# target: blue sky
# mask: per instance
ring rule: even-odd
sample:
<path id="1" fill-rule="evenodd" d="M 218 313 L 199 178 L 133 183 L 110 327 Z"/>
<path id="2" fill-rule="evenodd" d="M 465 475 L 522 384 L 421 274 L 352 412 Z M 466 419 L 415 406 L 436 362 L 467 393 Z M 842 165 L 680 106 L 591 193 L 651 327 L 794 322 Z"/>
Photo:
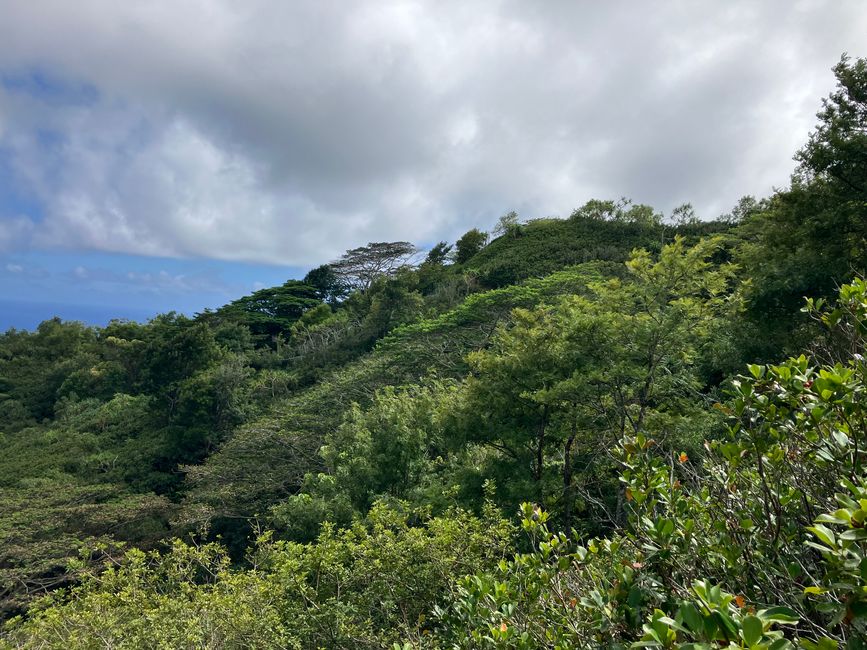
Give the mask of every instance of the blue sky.
<path id="1" fill-rule="evenodd" d="M 823 97 L 834 87 L 831 69 L 843 52 L 864 57 L 867 10 L 862 0 L 750 0 L 644 3 L 499 0 L 361 0 L 357 2 L 226 0 L 131 3 L 49 0 L 6 4 L 0 24 L 0 330 L 56 315 L 102 322 L 111 314 L 141 317 L 170 309 L 191 313 L 283 281 L 369 241 L 406 240 L 423 247 L 439 240 L 453 241 L 471 227 L 489 228 L 500 215 L 515 209 L 522 218 L 565 215 L 591 198 L 628 197 L 667 213 L 688 201 L 704 219 L 724 214 L 745 194 L 762 196 L 787 183 L 794 168 L 792 156 L 807 139 Z"/>
<path id="2" fill-rule="evenodd" d="M 220 305 L 259 288 L 279 284 L 290 278 L 302 278 L 306 267 L 194 258 L 151 256 L 64 247 L 59 241 L 45 250 L 31 248 L 0 250 L 0 332 L 9 327 L 32 329 L 42 320 L 56 316 L 102 324 L 115 317 L 143 320 L 162 312 L 175 311 L 191 314 Z M 0 83 L 8 94 L 26 97 L 43 105 L 58 107 L 88 107 L 97 103 L 99 95 L 94 87 L 67 83 L 40 70 L 21 70 L 0 77 Z M 39 194 L 30 190 L 27 180 L 16 174 L 8 152 L 0 146 L 0 221 L 12 222 L 24 217 L 38 229 L 44 220 L 43 207 Z M 55 150 L 64 147 L 64 134 L 45 129 L 36 131 L 34 138 L 36 155 L 49 168 L 56 160 Z M 53 175 L 46 173 L 49 185 Z"/>
<path id="3" fill-rule="evenodd" d="M 98 325 L 116 317 L 144 320 L 162 312 L 175 311 L 191 314 L 219 306 L 259 288 L 280 284 L 293 277 L 302 277 L 307 269 L 201 259 L 175 259 L 89 251 L 28 251 L 0 255 L 0 330 L 12 327 L 31 329 L 43 319 L 59 316 L 66 319 L 80 319 Z"/>

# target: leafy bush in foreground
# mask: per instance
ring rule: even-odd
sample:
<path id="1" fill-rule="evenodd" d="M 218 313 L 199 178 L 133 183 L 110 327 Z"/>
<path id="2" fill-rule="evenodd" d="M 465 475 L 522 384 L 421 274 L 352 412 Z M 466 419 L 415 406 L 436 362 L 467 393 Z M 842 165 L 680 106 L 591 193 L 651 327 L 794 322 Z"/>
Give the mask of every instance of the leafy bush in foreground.
<path id="1" fill-rule="evenodd" d="M 400 505 L 377 504 L 366 520 L 341 531 L 327 526 L 314 544 L 273 542 L 269 534 L 262 535 L 250 557 L 252 569 L 234 570 L 225 549 L 216 543 L 197 546 L 175 541 L 168 553 L 129 551 L 123 560 L 100 573 L 93 573 L 79 586 L 65 592 L 56 592 L 34 605 L 26 621 L 12 620 L 0 647 L 61 647 L 72 650 L 100 647 L 119 648 L 383 648 L 403 637 L 422 639 L 428 626 L 426 615 L 445 597 L 453 576 L 481 571 L 505 556 L 513 529 L 490 509 L 482 520 L 456 509 L 444 517 L 428 519 L 421 513 L 408 512 Z"/>
<path id="2" fill-rule="evenodd" d="M 523 507 L 523 526 L 535 539 L 534 550 L 500 563 L 496 570 L 462 579 L 454 602 L 439 612 L 443 645 L 454 648 L 576 648 L 606 646 L 709 648 L 863 647 L 867 629 L 867 484 L 864 461 L 867 444 L 867 362 L 862 355 L 867 324 L 867 283 L 859 280 L 841 290 L 838 308 L 819 312 L 822 305 L 808 305 L 826 324 L 844 332 L 853 353 L 845 362 L 814 366 L 804 356 L 776 365 L 749 367 L 750 374 L 733 381 L 734 394 L 726 410 L 732 422 L 726 437 L 706 444 L 707 458 L 696 464 L 684 453 L 664 452 L 647 432 L 625 436 L 615 451 L 622 465 L 621 481 L 630 512 L 628 525 L 607 539 L 591 539 L 578 546 L 566 534 L 549 532 L 546 513 L 527 503 Z"/>

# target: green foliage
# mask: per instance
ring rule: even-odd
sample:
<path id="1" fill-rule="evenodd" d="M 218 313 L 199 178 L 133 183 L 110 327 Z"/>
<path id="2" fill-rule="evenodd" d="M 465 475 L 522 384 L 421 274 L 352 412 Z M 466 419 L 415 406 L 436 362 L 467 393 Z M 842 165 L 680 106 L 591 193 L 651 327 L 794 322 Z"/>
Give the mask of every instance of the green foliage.
<path id="1" fill-rule="evenodd" d="M 70 648 L 89 648 L 99 645 L 127 648 L 193 647 L 310 648 L 383 648 L 405 637 L 421 639 L 429 634 L 428 613 L 447 596 L 452 576 L 491 566 L 505 554 L 513 530 L 490 510 L 483 520 L 455 510 L 440 518 L 425 518 L 422 525 L 409 525 L 411 514 L 399 507 L 376 505 L 367 519 L 341 531 L 327 526 L 314 544 L 272 542 L 270 534 L 261 535 L 250 556 L 251 568 L 242 571 L 234 570 L 224 549 L 214 543 L 195 547 L 176 540 L 168 553 L 129 551 L 122 560 L 100 572 L 94 572 L 79 586 L 37 602 L 26 620 L 13 621 L 5 634 L 8 647 L 44 647 L 59 638 Z"/>
<path id="2" fill-rule="evenodd" d="M 551 219 L 531 221 L 520 226 L 520 236 L 506 236 L 497 238 L 470 259 L 464 260 L 464 268 L 477 273 L 484 287 L 503 287 L 530 278 L 538 278 L 568 266 L 598 260 L 621 263 L 626 261 L 634 248 L 644 248 L 653 254 L 658 253 L 663 243 L 672 239 L 675 234 L 682 234 L 693 244 L 698 238 L 726 230 L 728 226 L 718 222 L 682 225 L 676 228 L 662 226 L 656 214 L 647 206 L 633 206 L 628 210 L 629 216 L 623 210 L 624 203 L 592 201 L 574 212 L 570 219 Z M 624 213 L 617 218 L 617 209 Z M 608 208 L 614 212 L 608 215 Z"/>
<path id="3" fill-rule="evenodd" d="M 777 193 L 741 225 L 743 241 L 739 254 L 751 281 L 747 295 L 752 317 L 770 329 L 782 343 L 794 344 L 790 350 L 803 348 L 803 341 L 796 338 L 796 328 L 804 324 L 793 317 L 804 296 L 831 298 L 841 285 L 867 269 L 867 221 L 864 216 L 867 194 L 867 159 L 864 154 L 867 123 L 867 61 L 844 58 L 834 69 L 838 87 L 823 103 L 823 108 L 817 115 L 819 122 L 808 143 L 796 157 L 801 163 L 789 189 Z"/>
<path id="4" fill-rule="evenodd" d="M 259 341 L 272 342 L 280 335 L 285 335 L 307 310 L 316 307 L 324 299 L 333 298 L 334 290 L 327 275 L 321 274 L 313 278 L 323 286 L 315 287 L 296 280 L 290 280 L 277 287 L 260 289 L 250 295 L 240 298 L 213 312 L 207 312 L 202 316 L 207 319 L 227 320 L 245 326 Z"/>
<path id="5" fill-rule="evenodd" d="M 326 466 L 319 452 L 328 435 L 339 429 L 354 402 L 364 411 L 378 389 L 415 383 L 432 371 L 444 378 L 462 378 L 468 367 L 464 359 L 468 352 L 486 345 L 498 321 L 506 318 L 516 306 L 532 307 L 549 298 L 586 289 L 587 283 L 604 277 L 609 266 L 587 265 L 516 286 L 472 295 L 457 308 L 438 316 L 395 328 L 372 353 L 323 376 L 316 384 L 276 402 L 271 412 L 242 426 L 203 464 L 187 467 L 187 494 L 182 521 L 193 528 L 208 522 L 226 536 L 240 528 L 237 521 L 258 515 L 264 516 L 274 507 L 269 523 L 299 539 L 310 539 L 324 518 L 345 520 L 348 506 L 323 497 L 334 493 L 331 482 L 313 483 L 306 477 L 322 473 Z M 479 477 L 474 496 L 479 503 L 483 479 Z M 296 500 L 295 495 L 302 491 L 316 493 Z M 244 545 L 244 536 L 231 544 Z"/>
<path id="6" fill-rule="evenodd" d="M 823 108 L 817 115 L 820 121 L 805 147 L 795 157 L 801 164 L 801 172 L 808 175 L 828 178 L 840 184 L 852 194 L 852 198 L 863 200 L 867 199 L 867 164 L 864 159 L 864 152 L 867 148 L 867 67 L 867 59 L 852 60 L 844 55 L 834 69 L 837 85 L 836 89 L 823 103 Z"/>
<path id="7" fill-rule="evenodd" d="M 367 245 L 346 251 L 340 259 L 330 264 L 330 268 L 344 286 L 356 289 L 365 293 L 378 279 L 391 277 L 400 270 L 406 268 L 417 251 L 416 247 L 411 242 L 372 242 Z"/>
<path id="8" fill-rule="evenodd" d="M 569 529 L 576 498 L 575 466 L 584 466 L 582 480 L 603 488 L 593 499 L 605 501 L 611 494 L 605 483 L 604 451 L 623 433 L 642 431 L 647 426 L 672 428 L 672 422 L 694 410 L 684 399 L 698 389 L 695 361 L 713 322 L 727 305 L 726 294 L 732 267 L 713 268 L 709 260 L 717 245 L 713 240 L 687 250 L 681 238 L 664 248 L 657 263 L 645 252 L 636 251 L 628 264 L 630 279 L 590 284 L 588 295 L 570 296 L 532 311 L 514 310 L 512 322 L 498 330 L 489 348 L 470 354 L 472 374 L 467 381 L 467 436 L 499 451 L 493 462 L 509 468 L 517 502 L 529 494 L 562 512 L 564 525 Z"/>
<path id="9" fill-rule="evenodd" d="M 34 333 L 10 331 L 0 337 L 0 403 L 15 402 L 2 417 L 10 428 L 52 417 L 57 394 L 69 375 L 89 369 L 95 360 L 92 351 L 96 336 L 95 330 L 86 327 L 79 323 L 63 323 L 58 318 L 42 322 Z M 18 415 L 13 419 L 11 409 Z"/>
<path id="10" fill-rule="evenodd" d="M 514 210 L 501 216 L 493 232 L 496 237 L 504 236 L 515 237 L 520 236 L 522 230 L 518 215 Z"/>
<path id="11" fill-rule="evenodd" d="M 455 262 L 458 264 L 464 264 L 472 258 L 480 251 L 481 251 L 488 241 L 488 234 L 475 228 L 464 233 L 457 241 L 455 247 Z"/>
<path id="12" fill-rule="evenodd" d="M 334 305 L 340 302 L 348 294 L 348 289 L 329 264 L 325 264 L 313 269 L 306 274 L 302 281 L 305 284 L 314 288 L 316 292 L 316 297 L 330 305 Z"/>
<path id="13" fill-rule="evenodd" d="M 448 259 L 453 246 L 444 241 L 440 241 L 429 250 L 425 260 L 425 264 L 434 265 L 443 265 Z"/>
<path id="14" fill-rule="evenodd" d="M 279 287 L 262 290 L 192 319 L 168 313 L 143 324 L 115 320 L 104 329 L 48 320 L 33 333 L 10 331 L 0 337 L 0 603 L 3 617 L 20 612 L 0 643 L 13 647 L 165 647 L 558 648 L 597 647 L 860 648 L 867 633 L 867 475 L 865 471 L 867 284 L 855 275 L 865 268 L 864 189 L 865 62 L 844 58 L 835 69 L 839 86 L 827 100 L 790 186 L 763 200 L 746 197 L 718 222 L 699 222 L 687 203 L 665 223 L 655 209 L 626 201 L 589 201 L 566 220 L 502 218 L 494 242 L 476 228 L 461 236 L 449 265 L 450 246 L 441 241 L 415 269 L 409 243 L 370 243 Z M 514 541 L 491 502 L 509 511 L 519 506 L 527 539 Z M 272 530 L 251 547 L 249 537 L 263 525 Z M 168 552 L 148 551 L 169 540 Z M 192 546 L 176 541 L 191 532 Z"/>
<path id="15" fill-rule="evenodd" d="M 439 614 L 447 647 L 576 648 L 598 643 L 671 648 L 719 647 L 784 648 L 797 645 L 809 648 L 860 647 L 867 632 L 867 559 L 867 537 L 863 530 L 867 501 L 867 476 L 864 465 L 864 406 L 860 397 L 867 386 L 867 369 L 857 337 L 851 337 L 856 353 L 844 364 L 814 367 L 803 356 L 775 366 L 749 366 L 750 374 L 734 381 L 732 398 L 725 407 L 732 421 L 727 436 L 706 443 L 707 455 L 702 464 L 683 452 L 673 454 L 645 433 L 627 434 L 617 448 L 625 499 L 629 506 L 628 523 L 607 539 L 591 539 L 580 545 L 547 529 L 547 513 L 528 503 L 522 506 L 524 527 L 534 540 L 534 550 L 499 564 L 497 571 L 463 579 L 456 600 Z M 849 324 L 848 332 L 861 335 L 867 312 L 867 284 L 861 282 L 842 288 L 839 306 L 818 314 L 830 325 Z"/>
<path id="16" fill-rule="evenodd" d="M 413 386 L 401 391 L 388 387 L 378 392 L 370 406 L 364 411 L 354 404 L 341 426 L 326 437 L 325 444 L 320 451 L 337 493 L 347 498 L 358 511 L 366 512 L 375 498 L 381 496 L 406 498 L 410 490 L 419 486 L 425 476 L 431 472 L 431 464 L 446 454 L 443 435 L 444 421 L 450 418 L 454 410 L 455 385 L 435 381 L 428 387 Z"/>
<path id="17" fill-rule="evenodd" d="M 165 522 L 171 511 L 171 504 L 161 497 L 129 494 L 121 484 L 87 485 L 70 475 L 58 474 L 41 478 L 23 479 L 16 484 L 0 487 L 0 613 L 3 617 L 26 608 L 31 597 L 68 584 L 79 576 L 84 566 L 68 566 L 69 558 L 77 555 L 82 548 L 92 548 L 98 553 L 87 560 L 97 560 L 101 551 L 112 552 L 114 538 L 123 538 L 145 546 L 166 533 Z"/>
<path id="18" fill-rule="evenodd" d="M 572 219 L 589 219 L 599 221 L 608 221 L 655 226 L 661 224 L 662 216 L 654 211 L 652 207 L 644 204 L 634 204 L 630 199 L 622 198 L 617 201 L 592 199 L 574 211 L 570 217 Z"/>

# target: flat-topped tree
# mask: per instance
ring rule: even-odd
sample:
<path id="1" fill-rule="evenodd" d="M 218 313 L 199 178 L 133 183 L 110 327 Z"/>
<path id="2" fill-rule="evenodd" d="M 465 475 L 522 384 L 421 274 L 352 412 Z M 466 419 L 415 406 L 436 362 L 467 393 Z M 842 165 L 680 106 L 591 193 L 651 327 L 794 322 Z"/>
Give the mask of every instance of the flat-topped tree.
<path id="1" fill-rule="evenodd" d="M 296 280 L 290 280 L 279 286 L 262 289 L 236 300 L 217 310 L 217 315 L 230 317 L 248 327 L 253 335 L 272 338 L 282 333 L 288 332 L 292 325 L 309 309 L 322 303 L 316 288 Z"/>
<path id="2" fill-rule="evenodd" d="M 412 258 L 417 252 L 417 248 L 410 242 L 372 242 L 365 246 L 346 251 L 341 258 L 329 265 L 333 271 L 347 286 L 366 292 L 377 278 L 383 276 L 392 276 L 400 269 L 410 265 Z"/>

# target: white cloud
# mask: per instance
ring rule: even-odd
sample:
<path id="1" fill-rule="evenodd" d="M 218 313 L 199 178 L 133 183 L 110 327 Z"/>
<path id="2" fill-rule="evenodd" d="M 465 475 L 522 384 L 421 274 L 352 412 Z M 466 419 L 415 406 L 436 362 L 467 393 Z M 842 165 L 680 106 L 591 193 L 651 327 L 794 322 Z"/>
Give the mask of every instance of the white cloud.
<path id="1" fill-rule="evenodd" d="M 33 221 L 27 217 L 19 216 L 15 216 L 4 219 L 0 219 L 0 252 L 12 250 L 25 246 L 31 240 L 35 227 Z"/>
<path id="2" fill-rule="evenodd" d="M 57 1 L 6 5 L 0 29 L 0 74 L 23 75 L 38 69 L 64 91 L 0 89 L 0 155 L 22 188 L 39 198 L 42 215 L 0 215 L 0 249 L 70 247 L 164 256 L 189 256 L 302 265 L 319 263 L 367 240 L 406 239 L 421 242 L 453 237 L 514 207 L 525 216 L 566 214 L 588 198 L 628 196 L 666 210 L 689 200 L 708 218 L 727 210 L 742 193 L 764 194 L 787 181 L 793 152 L 804 142 L 821 99 L 834 84 L 830 69 L 845 48 L 857 56 L 867 29 L 867 10 L 858 1 L 641 3 L 367 1 L 118 3 Z"/>
<path id="3" fill-rule="evenodd" d="M 166 270 L 152 271 L 123 271 L 80 265 L 63 274 L 77 293 L 90 293 L 102 295 L 137 295 L 144 294 L 166 296 L 190 295 L 195 296 L 206 294 L 228 297 L 236 295 L 241 289 L 238 285 L 226 281 L 215 272 L 175 273 Z"/>

